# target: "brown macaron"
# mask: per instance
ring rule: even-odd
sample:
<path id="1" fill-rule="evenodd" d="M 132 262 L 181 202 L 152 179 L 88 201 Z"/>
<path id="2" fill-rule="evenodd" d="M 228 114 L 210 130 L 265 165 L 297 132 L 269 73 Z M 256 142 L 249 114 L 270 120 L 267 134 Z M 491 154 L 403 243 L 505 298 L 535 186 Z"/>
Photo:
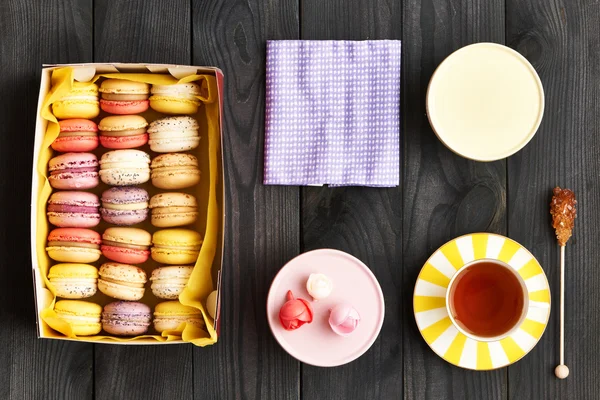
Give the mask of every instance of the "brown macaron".
<path id="1" fill-rule="evenodd" d="M 196 157 L 192 155 L 183 153 L 169 153 L 158 156 L 152 160 L 151 167 L 151 177 L 152 183 L 155 187 L 163 189 L 180 189 L 190 187 L 199 183 L 200 179 L 200 171 L 198 161 Z"/>
<path id="2" fill-rule="evenodd" d="M 151 221 L 152 225 L 160 228 L 182 226 L 192 224 L 197 220 L 198 214 L 198 210 L 197 201 L 195 197 L 189 194 L 176 192 L 162 193 L 156 195 L 151 198 L 149 206 L 151 210 Z"/>

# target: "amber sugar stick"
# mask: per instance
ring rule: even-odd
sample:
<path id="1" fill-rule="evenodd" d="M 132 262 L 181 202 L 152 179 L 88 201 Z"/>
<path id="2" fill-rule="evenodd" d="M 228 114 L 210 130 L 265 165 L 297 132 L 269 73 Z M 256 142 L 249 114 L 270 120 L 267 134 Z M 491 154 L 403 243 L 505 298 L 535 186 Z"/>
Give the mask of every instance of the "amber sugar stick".
<path id="1" fill-rule="evenodd" d="M 565 379 L 569 374 L 569 369 L 564 363 L 564 296 L 565 266 L 565 250 L 566 244 L 571 236 L 576 216 L 576 201 L 574 193 L 568 189 L 563 189 L 556 187 L 553 191 L 553 195 L 550 207 L 550 213 L 552 216 L 552 225 L 555 230 L 558 243 L 560 247 L 560 363 L 555 369 L 555 375 L 560 379 Z"/>

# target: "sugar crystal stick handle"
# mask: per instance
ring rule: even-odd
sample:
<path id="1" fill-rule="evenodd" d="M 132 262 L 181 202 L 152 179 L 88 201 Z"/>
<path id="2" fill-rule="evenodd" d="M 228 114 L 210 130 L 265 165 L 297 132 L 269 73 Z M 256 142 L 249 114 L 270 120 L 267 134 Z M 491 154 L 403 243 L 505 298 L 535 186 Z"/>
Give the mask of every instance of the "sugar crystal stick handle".
<path id="1" fill-rule="evenodd" d="M 577 217 L 577 213 L 576 209 L 577 201 L 572 190 L 555 187 L 553 190 L 553 195 L 550 206 L 550 213 L 552 216 L 552 225 L 555 230 L 557 239 L 560 247 L 560 363 L 555 369 L 555 375 L 560 379 L 565 379 L 569 374 L 569 369 L 564 363 L 564 295 L 565 273 L 565 250 L 566 244 L 573 232 L 575 218 Z"/>
<path id="2" fill-rule="evenodd" d="M 564 286 L 565 278 L 564 279 L 565 272 L 565 249 L 566 245 L 562 245 L 564 246 L 560 246 L 560 364 L 555 369 L 555 375 L 560 379 L 565 379 L 569 375 L 569 371 L 568 367 L 564 363 Z"/>

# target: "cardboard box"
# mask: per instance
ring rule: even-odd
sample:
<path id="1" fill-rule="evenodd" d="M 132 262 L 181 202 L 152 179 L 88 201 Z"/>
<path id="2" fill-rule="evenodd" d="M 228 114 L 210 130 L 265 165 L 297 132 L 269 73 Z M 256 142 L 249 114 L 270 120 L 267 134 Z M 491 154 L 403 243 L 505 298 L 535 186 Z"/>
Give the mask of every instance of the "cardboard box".
<path id="1" fill-rule="evenodd" d="M 147 336 L 131 340 L 118 341 L 110 338 L 90 338 L 84 337 L 70 338 L 52 329 L 39 314 L 49 307 L 55 299 L 47 284 L 40 265 L 50 262 L 45 251 L 40 251 L 45 245 L 47 232 L 50 228 L 44 211 L 46 200 L 41 195 L 46 178 L 39 172 L 40 157 L 43 160 L 49 156 L 44 140 L 50 122 L 42 116 L 45 100 L 51 89 L 53 72 L 59 68 L 72 67 L 74 80 L 82 82 L 90 81 L 99 75 L 118 73 L 133 73 L 170 75 L 177 80 L 194 75 L 208 75 L 216 79 L 218 114 L 218 140 L 216 182 L 214 193 L 219 214 L 218 229 L 216 237 L 216 250 L 211 268 L 211 272 L 214 288 L 218 289 L 217 312 L 213 327 L 213 335 L 207 340 L 193 341 L 201 346 L 214 343 L 219 333 L 221 300 L 221 283 L 226 203 L 225 205 L 222 138 L 223 72 L 216 67 L 183 66 L 159 64 L 94 63 L 84 64 L 44 65 L 42 71 L 39 97 L 36 118 L 35 138 L 32 177 L 31 222 L 31 246 L 37 329 L 38 337 L 55 339 L 116 344 L 159 344 L 186 343 L 181 339 L 158 339 Z M 201 182 L 198 189 L 201 193 L 196 196 L 199 203 L 199 219 L 204 218 L 200 225 L 207 224 L 208 199 L 202 197 L 207 195 L 209 186 L 213 187 L 211 183 L 205 183 L 209 178 L 207 155 L 209 151 L 208 142 L 208 135 L 206 131 L 208 117 L 202 114 L 208 107 L 202 105 L 196 117 L 200 122 L 201 145 L 196 149 L 189 152 L 199 158 L 201 173 Z M 146 293 L 143 300 L 152 295 L 149 281 L 146 285 Z M 89 301 L 106 302 L 107 298 L 97 301 L 96 296 L 105 296 L 99 292 Z M 165 300 L 155 299 L 153 304 L 148 304 L 153 308 L 154 304 Z M 106 113 L 102 112 L 97 121 Z M 150 114 L 158 114 L 150 110 Z"/>

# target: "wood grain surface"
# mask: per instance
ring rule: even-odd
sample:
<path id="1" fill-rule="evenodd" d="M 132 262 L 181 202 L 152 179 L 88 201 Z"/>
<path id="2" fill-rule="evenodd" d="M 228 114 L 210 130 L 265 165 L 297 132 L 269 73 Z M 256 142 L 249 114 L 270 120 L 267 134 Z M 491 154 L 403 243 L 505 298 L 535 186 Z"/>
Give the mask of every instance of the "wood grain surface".
<path id="1" fill-rule="evenodd" d="M 600 203 L 599 173 L 600 125 L 600 29 L 598 24 L 591 22 L 600 20 L 600 3 L 578 1 L 561 3 L 538 0 L 511 1 L 507 3 L 507 43 L 526 57 L 537 70 L 544 86 L 546 103 L 543 123 L 531 143 L 508 161 L 508 227 L 510 236 L 530 249 L 540 262 L 548 277 L 552 294 L 552 311 L 549 324 L 543 338 L 527 357 L 509 368 L 509 398 L 528 399 L 556 399 L 560 398 L 593 399 L 600 397 L 600 380 L 597 372 L 600 368 L 600 341 L 598 337 L 600 322 L 598 315 L 600 308 L 600 270 L 597 266 L 600 235 L 598 214 Z M 549 204 L 554 186 L 573 189 L 578 199 L 578 213 L 573 236 L 566 246 L 565 361 L 570 370 L 570 375 L 564 382 L 555 378 L 554 369 L 559 360 L 559 248 L 550 224 Z"/>
<path id="2" fill-rule="evenodd" d="M 272 280 L 279 269 L 289 260 L 299 253 L 300 237 L 299 216 L 299 189 L 295 187 L 262 186 L 265 79 L 265 51 L 267 39 L 294 39 L 298 37 L 298 2 L 289 0 L 278 0 L 267 2 L 256 0 L 234 2 L 213 0 L 193 2 L 193 62 L 197 65 L 215 65 L 223 70 L 225 77 L 225 97 L 223 121 L 226 177 L 226 195 L 228 206 L 223 285 L 223 296 L 226 305 L 222 315 L 222 335 L 217 346 L 210 349 L 194 349 L 195 398 L 292 399 L 299 397 L 299 363 L 281 349 L 271 334 L 266 317 L 266 297 Z"/>
<path id="3" fill-rule="evenodd" d="M 94 0 L 94 62 L 136 62 L 181 64 L 188 65 L 191 60 L 191 9 L 189 0 L 171 0 L 167 2 L 154 0 L 130 0 L 126 1 Z"/>
<path id="4" fill-rule="evenodd" d="M 597 399 L 600 392 L 599 367 L 600 270 L 597 266 L 600 158 L 600 6 L 593 0 L 558 1 L 534 0 L 319 0 L 176 0 L 169 2 L 133 0 L 7 0 L 0 2 L 0 153 L 0 207 L 0 307 L 0 399 L 353 399 Z M 73 63 L 94 61 L 157 62 L 218 66 L 225 73 L 224 138 L 227 204 L 222 322 L 219 344 L 205 349 L 189 345 L 157 346 L 114 346 L 36 339 L 29 241 L 29 206 L 34 124 L 41 63 Z M 301 188 L 262 185 L 266 39 L 402 39 L 401 187 L 391 189 L 361 188 Z M 412 295 L 416 278 L 426 258 L 439 246 L 458 235 L 477 231 L 505 233 L 531 250 L 545 268 L 552 289 L 554 310 L 546 333 L 530 354 L 513 366 L 492 372 L 471 372 L 450 365 L 433 353 L 422 339 L 413 320 Z M 506 161 L 483 163 L 467 161 L 447 150 L 432 133 L 425 112 L 425 91 L 433 70 L 451 51 L 481 40 L 508 44 L 529 59 L 541 77 L 546 93 L 546 112 L 539 132 L 527 147 Z M 363 357 L 344 367 L 325 369 L 302 365 L 284 352 L 274 340 L 266 323 L 265 302 L 270 283 L 280 267 L 299 253 L 326 246 L 350 252 L 371 267 L 383 287 L 387 315 L 379 338 Z M 558 359 L 558 249 L 549 223 L 548 204 L 555 184 L 574 189 L 579 199 L 579 213 L 574 236 L 567 246 L 566 361 L 572 376 L 561 382 L 552 374 Z"/>
<path id="5" fill-rule="evenodd" d="M 483 163 L 469 161 L 454 154 L 442 145 L 430 128 L 425 111 L 425 94 L 430 77 L 439 63 L 452 52 L 465 45 L 481 41 L 504 42 L 504 2 L 500 0 L 485 0 L 448 2 L 435 0 L 405 0 L 403 23 L 403 78 L 402 83 L 403 109 L 403 182 L 404 190 L 402 214 L 403 230 L 403 267 L 404 393 L 406 399 L 471 398 L 501 399 L 507 396 L 506 370 L 486 372 L 473 372 L 454 367 L 436 355 L 423 340 L 415 324 L 412 303 L 413 288 L 418 274 L 425 261 L 439 246 L 460 235 L 479 231 L 506 234 L 506 175 L 505 162 Z"/>
<path id="6" fill-rule="evenodd" d="M 92 60 L 92 1 L 29 1 L 7 0 L 0 3 L 0 92 L 2 96 L 0 111 L 0 150 L 3 154 L 0 158 L 0 204 L 4 210 L 0 215 L 0 399 L 87 399 L 93 396 L 93 346 L 89 344 L 37 339 L 31 264 L 29 233 L 31 186 L 31 171 L 33 152 L 33 136 L 42 63 L 66 63 Z"/>

